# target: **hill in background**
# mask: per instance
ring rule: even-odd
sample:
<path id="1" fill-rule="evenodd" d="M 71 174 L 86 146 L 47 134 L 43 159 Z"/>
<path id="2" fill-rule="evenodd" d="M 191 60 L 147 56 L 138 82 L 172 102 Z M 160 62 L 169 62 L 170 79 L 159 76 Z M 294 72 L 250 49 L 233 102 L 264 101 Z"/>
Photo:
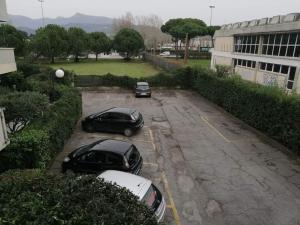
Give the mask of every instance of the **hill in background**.
<path id="1" fill-rule="evenodd" d="M 57 24 L 62 26 L 66 28 L 73 27 L 79 27 L 83 29 L 87 32 L 92 32 L 97 31 L 104 32 L 109 34 L 112 32 L 113 24 L 114 19 L 106 17 L 98 16 L 93 16 L 77 13 L 73 16 L 68 18 L 61 17 L 53 18 L 55 19 L 49 18 L 45 18 L 45 25 L 50 24 Z M 43 22 L 42 19 L 33 19 L 25 16 L 13 15 L 9 15 L 10 19 L 9 23 L 17 28 L 26 32 L 29 34 L 33 34 L 38 28 L 42 26 Z"/>

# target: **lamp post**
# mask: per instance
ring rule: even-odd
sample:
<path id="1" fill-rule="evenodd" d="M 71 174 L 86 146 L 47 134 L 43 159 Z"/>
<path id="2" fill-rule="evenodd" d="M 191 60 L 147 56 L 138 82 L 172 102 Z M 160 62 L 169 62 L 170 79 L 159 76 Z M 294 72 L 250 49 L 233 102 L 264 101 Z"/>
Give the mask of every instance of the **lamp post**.
<path id="1" fill-rule="evenodd" d="M 45 25 L 44 13 L 44 9 L 43 6 L 44 0 L 38 0 L 41 4 L 42 18 L 43 24 L 43 28 Z"/>
<path id="2" fill-rule="evenodd" d="M 210 22 L 210 26 L 212 26 L 212 21 L 213 13 L 213 9 L 216 7 L 214 5 L 210 5 L 209 8 L 211 9 Z"/>
<path id="3" fill-rule="evenodd" d="M 62 69 L 58 69 L 58 71 L 57 69 L 53 75 L 51 72 L 50 76 L 51 76 L 52 89 L 50 95 L 50 101 L 54 101 L 55 97 L 55 85 L 54 87 L 55 81 L 55 77 L 61 79 L 63 78 L 65 74 L 63 70 Z"/>

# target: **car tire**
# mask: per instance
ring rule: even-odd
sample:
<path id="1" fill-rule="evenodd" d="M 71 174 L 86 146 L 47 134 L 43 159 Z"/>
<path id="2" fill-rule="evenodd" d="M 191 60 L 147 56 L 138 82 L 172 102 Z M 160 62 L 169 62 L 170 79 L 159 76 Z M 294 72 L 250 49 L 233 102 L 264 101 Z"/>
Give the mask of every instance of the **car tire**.
<path id="1" fill-rule="evenodd" d="M 124 130 L 124 135 L 128 137 L 131 137 L 133 135 L 133 131 L 129 128 L 128 128 Z"/>
<path id="2" fill-rule="evenodd" d="M 94 129 L 92 125 L 88 124 L 86 125 L 84 130 L 87 132 L 91 133 L 94 132 Z"/>

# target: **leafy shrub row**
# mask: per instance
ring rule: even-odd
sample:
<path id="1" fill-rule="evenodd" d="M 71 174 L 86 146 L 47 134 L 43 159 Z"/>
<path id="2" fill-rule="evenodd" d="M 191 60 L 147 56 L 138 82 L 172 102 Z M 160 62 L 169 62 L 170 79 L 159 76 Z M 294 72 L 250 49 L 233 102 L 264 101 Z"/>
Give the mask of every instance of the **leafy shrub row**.
<path id="1" fill-rule="evenodd" d="M 1 204 L 0 211 L 0 224 L 44 225 L 53 224 L 76 225 L 74 224 L 89 225 L 93 224 L 110 225 L 158 225 L 153 217 L 151 212 L 145 205 L 138 201 L 138 198 L 127 190 L 100 180 L 96 180 L 94 176 L 82 176 L 80 179 L 72 177 L 67 177 L 45 173 L 39 170 L 29 170 L 25 171 L 12 171 L 5 173 L 0 176 L 0 200 Z"/>
<path id="2" fill-rule="evenodd" d="M 141 81 L 145 81 L 149 82 L 152 87 L 173 87 L 177 85 L 175 80 L 173 76 L 169 74 L 161 73 L 160 74 L 153 76 L 145 78 L 135 78 L 127 76 L 117 76 L 110 74 L 105 75 L 101 76 L 97 75 L 93 75 L 75 76 L 75 86 L 80 87 L 93 87 L 102 86 L 109 87 L 116 86 L 131 89 L 136 85 L 136 82 Z"/>
<path id="3" fill-rule="evenodd" d="M 177 77 L 184 88 L 190 87 L 206 98 L 217 104 L 235 116 L 244 121 L 251 126 L 263 132 L 272 138 L 280 142 L 300 155 L 300 97 L 297 95 L 287 95 L 278 88 L 276 87 L 268 87 L 246 81 L 237 76 L 226 77 L 224 78 L 212 71 L 199 68 L 185 68 L 187 69 L 182 69 L 177 72 Z"/>
<path id="4" fill-rule="evenodd" d="M 63 148 L 64 142 L 71 134 L 74 126 L 81 115 L 81 97 L 78 91 L 67 87 L 61 87 L 59 91 L 61 96 L 58 101 L 54 102 L 43 114 L 43 116 L 29 124 L 21 131 L 9 137 L 11 142 L 4 151 L 0 152 L 0 173 L 9 169 L 45 168 L 50 160 Z"/>

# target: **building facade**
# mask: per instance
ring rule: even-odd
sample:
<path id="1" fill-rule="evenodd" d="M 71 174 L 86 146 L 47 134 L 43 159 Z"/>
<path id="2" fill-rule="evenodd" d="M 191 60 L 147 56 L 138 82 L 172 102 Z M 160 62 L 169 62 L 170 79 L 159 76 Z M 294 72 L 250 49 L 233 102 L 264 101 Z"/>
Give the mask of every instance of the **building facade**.
<path id="1" fill-rule="evenodd" d="M 16 71 L 16 66 L 14 53 L 14 49 L 12 48 L 7 48 L 4 46 L 0 46 L 0 75 L 3 74 L 11 72 Z M 0 26 L 6 23 L 8 19 L 8 17 L 6 5 L 6 0 L 0 0 Z"/>
<path id="2" fill-rule="evenodd" d="M 275 16 L 271 18 L 260 19 L 238 23 L 225 25 L 215 33 L 214 38 L 215 45 L 212 54 L 211 67 L 214 69 L 216 65 L 227 65 L 232 67 L 236 73 L 240 74 L 243 79 L 269 86 L 276 85 L 288 91 L 293 91 L 300 94 L 300 13 L 295 13 L 282 16 Z"/>

